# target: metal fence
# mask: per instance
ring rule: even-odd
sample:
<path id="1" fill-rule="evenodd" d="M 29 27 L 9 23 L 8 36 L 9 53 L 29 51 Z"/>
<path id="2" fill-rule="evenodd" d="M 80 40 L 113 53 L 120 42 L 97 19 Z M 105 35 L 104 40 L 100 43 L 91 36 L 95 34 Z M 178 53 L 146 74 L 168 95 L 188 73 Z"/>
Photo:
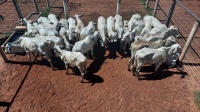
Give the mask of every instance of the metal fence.
<path id="1" fill-rule="evenodd" d="M 171 25 L 173 24 L 179 28 L 179 32 L 181 39 L 178 40 L 181 41 L 181 44 L 184 44 L 182 56 L 181 54 L 180 58 L 181 60 L 184 58 L 185 54 L 183 54 L 187 52 L 187 49 L 189 44 L 191 48 L 196 55 L 197 55 L 198 59 L 200 58 L 200 51 L 198 46 L 197 46 L 200 41 L 199 38 L 200 38 L 199 25 L 200 19 L 192 12 L 178 0 L 172 0 L 171 3 L 167 0 L 163 0 L 161 3 L 159 0 L 154 0 L 154 8 L 152 4 L 151 3 L 151 7 L 153 7 L 153 16 L 157 17 L 159 19 L 163 18 L 162 19 L 166 25 L 167 26 Z M 149 2 L 151 1 L 147 0 L 146 3 L 148 8 L 150 4 Z M 191 40 L 193 42 L 190 44 Z"/>
<path id="2" fill-rule="evenodd" d="M 167 26 L 174 25 L 178 27 L 180 36 L 181 37 L 177 38 L 178 43 L 182 46 L 183 50 L 181 55 L 179 59 L 181 60 L 186 67 L 184 68 L 191 74 L 193 81 L 193 82 L 197 89 L 199 90 L 200 88 L 199 83 L 200 85 L 199 69 L 200 71 L 200 30 L 199 25 L 200 21 L 199 17 L 195 15 L 192 11 L 187 8 L 192 7 L 194 7 L 191 9 L 195 9 L 194 6 L 190 6 L 186 7 L 184 4 L 184 1 L 174 0 L 161 0 L 163 1 L 157 0 L 150 0 L 152 1 L 146 0 L 147 5 L 145 5 L 153 10 L 153 16 L 154 16 L 159 19 L 163 23 L 167 25 Z M 194 1 L 189 1 L 192 2 Z"/>

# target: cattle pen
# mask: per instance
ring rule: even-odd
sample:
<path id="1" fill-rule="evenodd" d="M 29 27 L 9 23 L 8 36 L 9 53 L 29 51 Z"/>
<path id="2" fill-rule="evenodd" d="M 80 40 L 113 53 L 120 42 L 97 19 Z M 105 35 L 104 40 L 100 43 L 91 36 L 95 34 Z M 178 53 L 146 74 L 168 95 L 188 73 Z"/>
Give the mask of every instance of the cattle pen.
<path id="1" fill-rule="evenodd" d="M 87 79 L 84 83 L 80 83 L 80 73 L 73 73 L 73 70 L 69 69 L 69 74 L 66 74 L 65 64 L 57 57 L 55 57 L 55 70 L 51 70 L 47 60 L 38 61 L 36 60 L 30 64 L 27 56 L 9 54 L 5 54 L 9 61 L 6 64 L 0 55 L 0 111 L 4 112 L 23 111 L 21 112 L 54 111 L 58 112 L 67 111 L 79 111 L 77 112 L 94 111 L 99 112 L 106 111 L 127 112 L 142 111 L 140 112 L 151 111 L 157 112 L 164 111 L 189 111 L 194 112 L 199 111 L 199 107 L 195 103 L 194 91 L 200 91 L 199 80 L 200 60 L 199 41 L 200 43 L 199 19 L 200 13 L 199 9 L 200 5 L 200 0 L 189 1 L 185 0 L 110 0 L 103 1 L 95 0 L 67 0 L 69 9 L 68 11 L 68 15 L 65 15 L 62 0 L 13 0 L 17 1 L 22 15 L 27 18 L 34 14 L 34 18 L 38 19 L 38 16 L 45 16 L 49 13 L 55 14 L 59 19 L 73 16 L 75 14 L 83 14 L 82 20 L 86 26 L 90 20 L 96 22 L 99 16 L 103 16 L 107 18 L 111 15 L 113 16 L 118 13 L 122 16 L 124 20 L 129 20 L 133 14 L 139 14 L 143 17 L 146 15 L 152 13 L 162 23 L 166 24 L 167 26 L 174 25 L 178 27 L 180 36 L 175 39 L 180 44 L 183 49 L 187 42 L 189 47 L 185 46 L 185 55 L 181 57 L 182 66 L 178 64 L 172 68 L 168 68 L 162 65 L 157 77 L 152 76 L 154 67 L 150 66 L 145 66 L 141 70 L 141 81 L 137 80 L 132 71 L 128 71 L 127 68 L 128 62 L 130 58 L 130 53 L 121 59 L 118 53 L 111 54 L 110 52 L 98 46 L 94 47 L 94 54 L 97 58 L 96 60 L 88 59 L 87 64 L 87 70 L 88 74 Z M 16 33 L 15 27 L 20 25 L 19 20 L 20 16 L 16 10 L 12 0 L 3 0 L 0 3 L 0 15 L 4 18 L 0 18 L 0 34 L 1 44 L 6 42 L 6 39 Z M 117 2 L 121 2 L 121 4 L 117 6 Z M 151 9 L 150 13 L 148 11 L 147 7 Z M 189 39 L 190 37 L 193 37 L 190 42 Z"/>

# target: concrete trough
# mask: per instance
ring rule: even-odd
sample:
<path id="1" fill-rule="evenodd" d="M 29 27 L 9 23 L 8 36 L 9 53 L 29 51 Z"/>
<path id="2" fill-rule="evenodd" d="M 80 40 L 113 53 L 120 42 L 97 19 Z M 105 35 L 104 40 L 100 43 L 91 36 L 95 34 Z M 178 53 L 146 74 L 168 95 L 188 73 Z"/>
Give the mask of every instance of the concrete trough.
<path id="1" fill-rule="evenodd" d="M 8 40 L 4 40 L 6 41 L 1 45 L 0 52 L 1 55 L 5 63 L 7 63 L 9 61 L 6 55 L 7 55 L 5 52 L 5 47 L 8 42 L 14 42 L 15 41 L 24 34 L 24 31 L 14 31 L 11 35 L 11 36 L 6 39 Z M 19 49 L 19 52 L 12 52 L 8 54 L 18 54 L 16 55 L 25 54 L 26 53 L 23 48 L 16 48 Z"/>

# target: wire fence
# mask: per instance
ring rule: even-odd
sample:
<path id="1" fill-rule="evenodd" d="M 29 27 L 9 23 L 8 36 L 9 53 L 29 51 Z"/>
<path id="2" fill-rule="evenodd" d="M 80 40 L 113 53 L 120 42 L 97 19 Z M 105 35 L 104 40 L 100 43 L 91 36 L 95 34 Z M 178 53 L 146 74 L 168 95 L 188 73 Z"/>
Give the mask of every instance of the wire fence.
<path id="1" fill-rule="evenodd" d="M 193 4 L 191 6 L 187 4 L 187 7 L 185 5 L 184 6 L 184 1 L 173 0 L 163 0 L 159 2 L 157 11 L 156 12 L 156 18 L 158 18 L 163 23 L 167 23 L 167 19 L 171 8 L 173 3 L 173 1 L 177 2 L 175 4 L 173 12 L 169 22 L 169 26 L 172 25 L 174 25 L 178 27 L 180 36 L 177 40 L 178 42 L 182 47 L 183 48 L 187 41 L 195 22 L 195 21 L 200 22 L 198 16 L 195 15 L 192 11 L 187 8 L 188 7 L 194 7 L 191 9 L 195 9 Z M 195 87 L 199 90 L 200 90 L 200 85 L 199 87 L 200 81 L 200 43 L 200 29 L 198 26 L 197 32 L 196 32 L 189 48 L 186 53 L 185 57 L 183 59 L 183 65 L 185 66 L 184 69 L 193 77 L 190 77 L 194 80 L 192 82 Z M 149 7 L 154 10 L 156 0 L 152 0 L 150 1 L 149 2 Z M 197 3 L 199 2 L 200 4 L 200 1 L 195 1 Z M 192 2 L 194 2 L 193 1 L 189 1 Z"/>

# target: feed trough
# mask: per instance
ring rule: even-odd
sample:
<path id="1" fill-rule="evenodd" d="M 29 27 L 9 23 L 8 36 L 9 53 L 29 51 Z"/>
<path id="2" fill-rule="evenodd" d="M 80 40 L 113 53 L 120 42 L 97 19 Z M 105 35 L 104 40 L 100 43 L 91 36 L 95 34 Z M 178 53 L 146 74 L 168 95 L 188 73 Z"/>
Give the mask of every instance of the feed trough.
<path id="1" fill-rule="evenodd" d="M 5 47 L 8 42 L 14 42 L 15 41 L 24 34 L 24 31 L 15 31 L 10 35 L 12 36 L 8 37 L 6 41 L 2 44 L 0 49 L 0 53 L 4 61 L 4 62 L 8 62 L 8 61 L 5 51 Z M 19 52 L 12 52 L 8 54 L 16 54 L 20 55 L 21 54 L 25 54 L 25 52 L 23 48 L 18 48 L 19 50 Z"/>

